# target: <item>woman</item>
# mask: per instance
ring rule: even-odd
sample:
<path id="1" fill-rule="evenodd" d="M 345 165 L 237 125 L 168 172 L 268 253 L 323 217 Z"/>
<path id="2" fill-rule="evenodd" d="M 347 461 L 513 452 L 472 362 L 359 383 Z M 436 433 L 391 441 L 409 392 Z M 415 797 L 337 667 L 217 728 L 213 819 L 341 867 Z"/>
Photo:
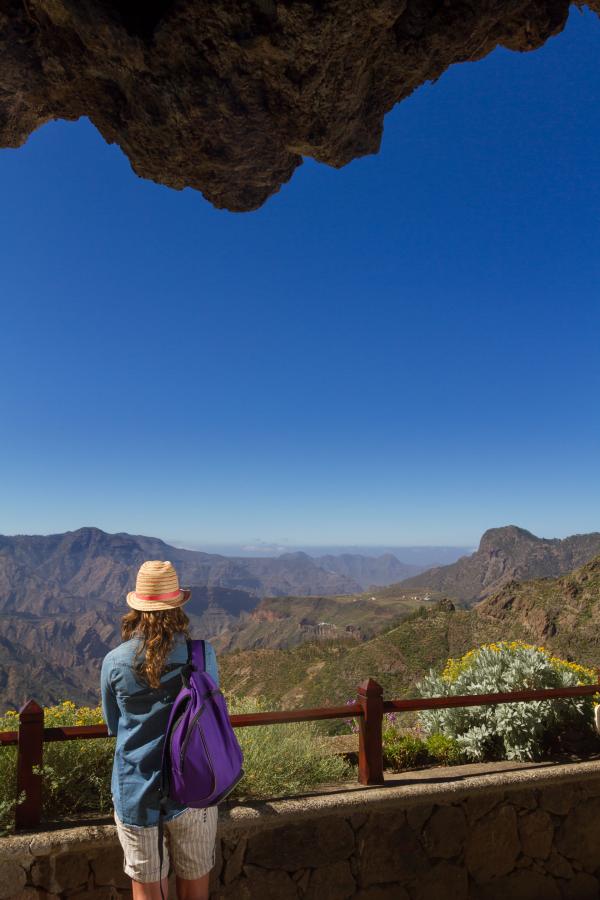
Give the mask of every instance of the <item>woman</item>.
<path id="1" fill-rule="evenodd" d="M 118 834 L 124 853 L 124 871 L 131 877 L 134 900 L 161 900 L 161 891 L 167 897 L 167 878 L 170 857 L 176 876 L 177 897 L 181 900 L 207 900 L 210 870 L 214 864 L 217 817 L 217 808 L 198 809 L 186 808 L 168 801 L 164 827 L 162 886 L 160 880 L 158 829 L 162 750 L 171 706 L 181 686 L 180 669 L 187 659 L 186 640 L 189 636 L 189 620 L 181 608 L 190 598 L 190 590 L 180 590 L 177 574 L 169 561 L 146 561 L 138 571 L 135 590 L 126 595 L 131 611 L 122 618 L 122 643 L 104 658 L 101 675 L 102 706 L 109 734 L 117 736 L 111 786 Z M 218 672 L 214 648 L 205 642 L 206 670 L 218 684 Z"/>

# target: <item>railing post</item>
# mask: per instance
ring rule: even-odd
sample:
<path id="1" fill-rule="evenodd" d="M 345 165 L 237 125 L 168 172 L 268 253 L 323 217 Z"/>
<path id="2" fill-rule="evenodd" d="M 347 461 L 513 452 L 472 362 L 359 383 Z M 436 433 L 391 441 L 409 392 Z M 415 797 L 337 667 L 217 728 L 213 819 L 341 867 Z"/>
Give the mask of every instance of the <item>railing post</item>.
<path id="1" fill-rule="evenodd" d="M 384 784 L 383 771 L 382 727 L 383 713 L 383 689 L 374 679 L 368 678 L 359 685 L 357 701 L 363 708 L 364 715 L 359 717 L 359 783 L 365 785 Z"/>
<path id="2" fill-rule="evenodd" d="M 41 817 L 42 801 L 42 774 L 33 772 L 34 767 L 41 767 L 43 760 L 44 711 L 34 700 L 30 700 L 19 710 L 19 724 L 17 758 L 17 795 L 26 794 L 23 802 L 17 805 L 15 813 L 15 823 L 17 828 L 30 828 L 39 826 Z"/>

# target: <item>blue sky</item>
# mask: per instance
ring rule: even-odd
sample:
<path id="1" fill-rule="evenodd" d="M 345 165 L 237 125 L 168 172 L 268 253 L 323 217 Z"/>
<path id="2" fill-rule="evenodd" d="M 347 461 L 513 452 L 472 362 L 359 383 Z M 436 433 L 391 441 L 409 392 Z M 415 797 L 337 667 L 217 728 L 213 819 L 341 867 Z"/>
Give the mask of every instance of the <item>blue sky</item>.
<path id="1" fill-rule="evenodd" d="M 306 160 L 291 182 L 254 214 L 215 211 L 197 192 L 175 192 L 135 177 L 119 148 L 107 145 L 88 122 L 48 124 L 21 149 L 0 151 L 2 302 L 0 338 L 0 411 L 2 416 L 0 532 L 57 532 L 86 524 L 196 543 L 263 541 L 318 544 L 474 544 L 486 527 L 515 522 L 547 537 L 600 529 L 599 301 L 600 185 L 596 176 L 599 141 L 600 20 L 574 11 L 565 32 L 532 54 L 497 51 L 482 62 L 454 67 L 434 85 L 427 85 L 387 116 L 381 153 L 336 171 Z"/>

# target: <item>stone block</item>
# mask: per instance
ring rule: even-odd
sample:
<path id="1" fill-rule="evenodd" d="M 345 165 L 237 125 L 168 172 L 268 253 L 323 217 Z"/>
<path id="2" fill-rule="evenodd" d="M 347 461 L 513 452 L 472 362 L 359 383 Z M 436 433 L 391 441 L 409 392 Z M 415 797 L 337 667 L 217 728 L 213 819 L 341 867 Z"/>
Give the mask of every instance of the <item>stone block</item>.
<path id="1" fill-rule="evenodd" d="M 225 885 L 230 883 L 241 874 L 247 842 L 244 838 L 240 838 L 233 850 L 230 849 L 230 854 L 224 864 L 222 880 Z"/>
<path id="2" fill-rule="evenodd" d="M 51 857 L 41 857 L 37 858 L 31 869 L 31 879 L 34 885 L 43 888 L 47 891 L 60 894 L 64 892 L 83 888 L 88 886 L 90 868 L 87 855 L 83 853 L 69 853 Z"/>
<path id="3" fill-rule="evenodd" d="M 123 870 L 123 853 L 120 847 L 113 847 L 107 849 L 96 857 L 90 860 L 95 886 L 101 886 L 112 885 L 117 887 L 128 888 L 131 883 L 130 879 Z"/>
<path id="4" fill-rule="evenodd" d="M 311 875 L 305 895 L 306 900 L 322 900 L 326 898 L 330 900 L 346 900 L 354 896 L 356 885 L 351 873 L 349 862 L 345 860 L 315 869 Z"/>
<path id="5" fill-rule="evenodd" d="M 573 870 L 567 859 L 560 854 L 556 850 L 552 850 L 549 857 L 545 862 L 545 868 L 547 872 L 555 877 L 566 879 L 573 877 Z"/>
<path id="6" fill-rule="evenodd" d="M 514 806 L 503 804 L 489 813 L 473 825 L 467 838 L 465 859 L 468 870 L 477 883 L 481 884 L 508 873 L 514 868 L 520 849 L 517 827 L 517 818 Z"/>
<path id="7" fill-rule="evenodd" d="M 530 789 L 518 789 L 520 790 L 508 791 L 506 797 L 507 801 L 513 804 L 516 808 L 520 809 L 531 810 L 537 808 L 538 804 L 538 800 L 535 791 Z"/>
<path id="8" fill-rule="evenodd" d="M 243 877 L 238 879 L 226 886 L 221 887 L 214 892 L 210 892 L 210 900 L 252 900 L 258 895 L 252 893 L 250 884 L 246 878 Z"/>
<path id="9" fill-rule="evenodd" d="M 582 791 L 586 797 L 593 797 L 600 796 L 600 778 L 595 779 L 587 780 L 581 782 L 580 787 Z"/>
<path id="10" fill-rule="evenodd" d="M 407 881 L 425 872 L 429 867 L 429 863 L 422 847 L 415 833 L 407 824 L 403 815 L 394 813 L 372 814 L 358 837 L 358 846 L 360 866 L 360 883 L 363 888 L 374 884 Z"/>
<path id="11" fill-rule="evenodd" d="M 405 888 L 399 884 L 382 885 L 372 886 L 358 891 L 354 896 L 353 900 L 410 900 L 409 896 Z"/>
<path id="12" fill-rule="evenodd" d="M 368 818 L 368 815 L 365 813 L 356 813 L 349 817 L 349 822 L 352 828 L 357 831 L 364 825 Z"/>
<path id="13" fill-rule="evenodd" d="M 60 900 L 59 895 L 52 893 L 43 892 L 36 888 L 30 886 L 23 889 L 23 890 L 11 896 L 8 900 Z"/>
<path id="14" fill-rule="evenodd" d="M 519 817 L 518 822 L 518 828 L 522 851 L 526 855 L 538 859 L 547 859 L 551 851 L 554 833 L 554 825 L 549 813 L 538 809 Z"/>
<path id="15" fill-rule="evenodd" d="M 473 824 L 489 812 L 501 802 L 503 801 L 505 795 L 496 793 L 486 794 L 475 795 L 467 799 L 465 803 L 465 810 L 469 824 Z"/>
<path id="16" fill-rule="evenodd" d="M 4 900 L 20 892 L 25 886 L 27 880 L 26 873 L 23 867 L 17 863 L 3 858 L 0 862 L 0 899 Z"/>
<path id="17" fill-rule="evenodd" d="M 590 874 L 581 872 L 575 875 L 571 880 L 562 882 L 561 881 L 560 888 L 562 900 L 599 900 L 600 892 L 598 879 Z"/>
<path id="18" fill-rule="evenodd" d="M 303 896 L 307 888 L 313 870 L 307 868 L 298 870 L 291 875 L 296 884 L 301 896 Z"/>
<path id="19" fill-rule="evenodd" d="M 246 854 L 246 864 L 272 869 L 284 869 L 288 871 L 309 867 L 317 867 L 348 858 L 354 850 L 354 832 L 346 820 L 333 817 L 328 817 L 319 820 L 265 831 L 249 838 Z"/>
<path id="20" fill-rule="evenodd" d="M 556 836 L 555 847 L 561 854 L 571 860 L 580 862 L 585 869 L 592 873 L 598 867 L 600 859 L 600 798 L 590 798 L 580 803 L 571 810 L 560 826 Z"/>
<path id="21" fill-rule="evenodd" d="M 53 860 L 48 857 L 39 857 L 33 864 L 30 871 L 30 877 L 33 885 L 41 887 L 48 891 L 54 890 L 54 871 Z"/>
<path id="22" fill-rule="evenodd" d="M 467 900 L 469 893 L 468 875 L 465 867 L 445 862 L 440 862 L 432 867 L 411 889 L 411 900 L 462 900 Z"/>
<path id="23" fill-rule="evenodd" d="M 265 869 L 252 865 L 244 865 L 244 871 L 250 891 L 250 896 L 262 900 L 297 900 L 299 893 L 296 884 L 286 871 Z"/>
<path id="24" fill-rule="evenodd" d="M 420 833 L 422 828 L 428 820 L 432 813 L 434 808 L 431 804 L 424 806 L 417 806 L 408 808 L 406 812 L 406 819 L 409 825 L 415 832 Z"/>
<path id="25" fill-rule="evenodd" d="M 547 787 L 542 790 L 540 794 L 540 807 L 549 812 L 558 815 L 566 815 L 569 811 L 576 803 L 576 790 L 574 785 L 570 783 L 565 783 L 554 786 Z"/>
<path id="26" fill-rule="evenodd" d="M 105 886 L 92 889 L 87 888 L 68 894 L 69 900 L 118 900 L 119 895 L 116 889 L 112 886 Z"/>
<path id="27" fill-rule="evenodd" d="M 55 858 L 54 876 L 58 886 L 58 892 L 67 890 L 81 886 L 87 886 L 90 867 L 86 854 L 80 853 L 61 854 Z"/>
<path id="28" fill-rule="evenodd" d="M 461 807 L 449 806 L 445 807 L 438 807 L 432 814 L 422 832 L 422 843 L 430 857 L 438 857 L 448 859 L 455 857 L 461 852 L 467 832 L 467 826 L 464 812 Z"/>
<path id="29" fill-rule="evenodd" d="M 537 872 L 521 869 L 503 877 L 494 880 L 478 888 L 473 895 L 473 900 L 562 900 L 559 888 L 554 880 Z"/>

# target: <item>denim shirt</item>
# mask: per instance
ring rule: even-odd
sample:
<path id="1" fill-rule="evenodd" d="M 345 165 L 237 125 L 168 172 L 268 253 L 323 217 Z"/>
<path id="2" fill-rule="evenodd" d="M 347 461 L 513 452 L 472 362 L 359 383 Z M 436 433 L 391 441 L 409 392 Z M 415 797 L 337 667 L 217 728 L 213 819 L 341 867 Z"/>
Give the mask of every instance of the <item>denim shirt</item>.
<path id="1" fill-rule="evenodd" d="M 134 657 L 140 638 L 133 638 L 121 644 L 107 654 L 103 661 L 101 673 L 101 691 L 103 712 L 110 736 L 116 736 L 116 742 L 111 785 L 114 807 L 118 818 L 127 825 L 150 826 L 157 824 L 159 816 L 160 773 L 164 738 L 172 705 L 181 687 L 179 669 L 162 674 L 160 688 L 152 688 L 134 671 Z M 184 634 L 176 634 L 174 646 L 165 664 L 184 663 L 188 659 Z M 218 685 L 218 671 L 215 653 L 211 644 L 205 641 L 206 671 Z M 185 808 L 168 800 L 166 808 L 168 819 L 184 811 Z"/>

